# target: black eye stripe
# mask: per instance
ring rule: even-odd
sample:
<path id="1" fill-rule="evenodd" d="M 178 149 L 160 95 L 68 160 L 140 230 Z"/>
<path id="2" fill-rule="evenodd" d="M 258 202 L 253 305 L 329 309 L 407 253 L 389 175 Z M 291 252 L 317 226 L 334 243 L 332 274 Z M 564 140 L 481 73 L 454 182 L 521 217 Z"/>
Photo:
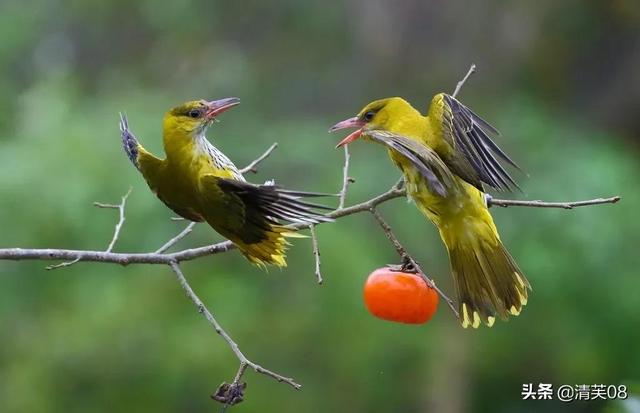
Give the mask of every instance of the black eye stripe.
<path id="1" fill-rule="evenodd" d="M 187 116 L 191 117 L 192 118 L 199 118 L 202 114 L 202 110 L 198 109 L 193 109 L 187 112 Z"/>

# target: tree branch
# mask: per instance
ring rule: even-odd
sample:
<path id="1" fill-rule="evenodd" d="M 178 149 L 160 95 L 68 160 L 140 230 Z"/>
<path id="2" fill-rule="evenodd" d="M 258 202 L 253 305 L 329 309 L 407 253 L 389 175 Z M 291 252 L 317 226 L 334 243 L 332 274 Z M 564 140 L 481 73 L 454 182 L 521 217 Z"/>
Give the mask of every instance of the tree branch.
<path id="1" fill-rule="evenodd" d="M 476 65 L 472 64 L 469 69 L 466 75 L 465 75 L 463 79 L 458 82 L 454 91 L 452 95 L 450 95 L 454 98 L 456 98 L 459 93 L 461 89 L 468 79 L 476 70 Z"/>
<path id="2" fill-rule="evenodd" d="M 153 253 L 158 254 L 163 253 L 174 245 L 189 234 L 191 233 L 197 222 L 190 222 L 187 227 L 176 236 L 165 243 L 165 244 Z"/>
<path id="3" fill-rule="evenodd" d="M 121 203 L 116 205 L 112 204 L 107 204 L 96 202 L 94 202 L 94 206 L 101 208 L 110 208 L 119 210 L 119 219 L 115 227 L 114 232 L 112 239 L 107 248 L 105 252 L 109 253 L 112 251 L 119 237 L 120 232 L 125 220 L 125 211 L 126 201 L 132 190 L 131 187 L 126 194 L 122 196 Z"/>
<path id="4" fill-rule="evenodd" d="M 339 202 L 338 209 L 344 208 L 348 187 L 349 183 L 354 182 L 349 176 L 349 169 L 350 155 L 348 145 L 344 145 L 344 155 L 343 176 L 343 180 L 342 187 L 339 193 Z"/>
<path id="5" fill-rule="evenodd" d="M 621 196 L 616 196 L 608 198 L 599 198 L 581 201 L 557 202 L 547 202 L 539 200 L 525 201 L 527 200 L 516 200 L 496 199 L 487 194 L 486 197 L 488 207 L 495 206 L 503 207 L 516 206 L 526 207 L 549 208 L 571 209 L 578 207 L 605 204 L 614 204 L 621 200 Z"/>
<path id="6" fill-rule="evenodd" d="M 188 261 L 207 256 L 225 252 L 235 249 L 234 245 L 229 241 L 223 241 L 218 243 L 200 247 L 181 250 L 173 253 L 108 253 L 103 251 L 56 249 L 33 249 L 11 248 L 0 249 L 0 259 L 7 260 L 75 260 L 91 262 L 100 262 L 118 264 L 123 266 L 133 264 L 161 264 L 168 265 L 171 261 L 179 262 Z M 571 209 L 576 206 L 596 205 L 616 202 L 620 199 L 619 195 L 611 198 L 599 198 L 591 200 L 560 202 L 522 201 L 499 199 L 492 198 L 488 203 L 489 205 L 504 206 L 535 207 L 549 207 L 567 209 Z M 330 212 L 326 216 L 337 219 L 368 210 L 390 200 L 405 196 L 405 190 L 394 187 L 385 192 L 364 202 Z M 293 230 L 299 230 L 308 228 L 308 224 L 294 224 L 287 227 Z"/>
<path id="7" fill-rule="evenodd" d="M 124 212 L 126 203 L 126 201 L 132 190 L 131 187 L 126 194 L 122 198 L 120 204 L 107 204 L 98 202 L 94 202 L 94 206 L 101 208 L 119 209 L 119 220 L 116 225 L 114 231 L 113 237 L 108 246 L 106 252 L 111 252 L 113 249 L 119 237 L 120 232 L 125 220 L 125 216 Z M 59 264 L 51 265 L 45 267 L 46 270 L 52 270 L 56 269 L 70 266 L 75 264 L 81 260 L 80 258 L 76 258 L 71 261 L 63 262 Z"/>
<path id="8" fill-rule="evenodd" d="M 312 245 L 313 253 L 315 261 L 315 273 L 317 280 L 318 284 L 322 284 L 323 280 L 320 269 L 321 264 L 319 248 L 317 237 L 315 229 L 315 225 L 310 225 L 309 228 L 312 240 Z"/>
<path id="9" fill-rule="evenodd" d="M 239 372 L 236 376 L 234 382 L 238 382 L 241 378 L 247 366 L 251 368 L 258 373 L 266 375 L 276 380 L 290 385 L 296 389 L 301 388 L 301 385 L 297 383 L 291 378 L 286 377 L 267 369 L 249 360 L 242 352 L 237 344 L 222 327 L 193 290 L 186 279 L 179 266 L 178 262 L 173 261 L 168 264 L 170 266 L 187 296 L 194 304 L 197 308 L 198 312 L 202 314 L 213 328 L 217 334 L 221 336 L 231 349 L 241 364 Z"/>
<path id="10" fill-rule="evenodd" d="M 256 173 L 257 171 L 256 166 L 261 162 L 271 155 L 272 152 L 277 148 L 278 144 L 277 142 L 271 145 L 262 155 L 253 161 L 248 165 L 240 170 L 240 173 L 243 174 L 250 172 L 252 173 Z"/>

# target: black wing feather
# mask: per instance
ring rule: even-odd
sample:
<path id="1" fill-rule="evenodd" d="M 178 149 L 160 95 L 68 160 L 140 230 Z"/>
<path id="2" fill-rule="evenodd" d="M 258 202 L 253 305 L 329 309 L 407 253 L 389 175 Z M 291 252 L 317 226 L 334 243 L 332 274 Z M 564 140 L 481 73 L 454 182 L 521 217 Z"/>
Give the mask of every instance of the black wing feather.
<path id="1" fill-rule="evenodd" d="M 418 170 L 425 179 L 428 186 L 431 191 L 443 197 L 447 195 L 447 188 L 453 184 L 453 178 L 450 171 L 437 154 L 430 148 L 421 143 L 407 137 L 389 132 L 380 130 L 372 130 L 365 132 L 370 138 L 395 150 L 409 160 Z"/>
<path id="2" fill-rule="evenodd" d="M 229 179 L 221 178 L 217 178 L 217 182 L 221 190 L 237 195 L 248 210 L 245 216 L 256 215 L 264 217 L 272 217 L 280 219 L 289 223 L 295 223 L 316 224 L 322 222 L 327 222 L 334 220 L 314 211 L 313 208 L 330 210 L 331 208 L 321 205 L 306 202 L 292 196 L 285 190 L 273 185 L 256 185 L 245 182 Z M 303 192 L 288 191 L 300 194 Z"/>
<path id="3" fill-rule="evenodd" d="M 444 94 L 444 99 L 451 112 L 451 116 L 445 116 L 444 121 L 449 123 L 447 127 L 451 130 L 456 145 L 479 175 L 481 181 L 498 190 L 504 190 L 508 191 L 514 188 L 520 189 L 516 182 L 502 166 L 496 156 L 516 168 L 520 170 L 519 166 L 493 141 L 489 135 L 500 135 L 496 129 L 470 109 L 451 96 Z"/>

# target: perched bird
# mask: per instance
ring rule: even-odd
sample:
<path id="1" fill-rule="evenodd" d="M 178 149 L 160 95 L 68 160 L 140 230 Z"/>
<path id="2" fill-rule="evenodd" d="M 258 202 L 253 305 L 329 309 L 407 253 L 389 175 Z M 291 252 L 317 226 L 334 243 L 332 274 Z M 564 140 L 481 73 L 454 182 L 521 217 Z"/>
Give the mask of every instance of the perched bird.
<path id="1" fill-rule="evenodd" d="M 496 158 L 518 167 L 495 143 L 489 136 L 499 132 L 452 96 L 442 93 L 434 97 L 425 116 L 400 97 L 377 100 L 368 104 L 354 117 L 338 123 L 329 132 L 352 127 L 359 128 L 336 145 L 341 146 L 361 138 L 385 145 L 392 160 L 403 173 L 407 191 L 419 209 L 437 228 L 448 251 L 458 300 L 460 319 L 463 326 L 477 328 L 481 322 L 492 327 L 496 316 L 506 320 L 509 315 L 518 315 L 527 302 L 529 283 L 501 241 L 487 206 L 483 183 L 497 190 L 509 190 L 518 186 Z"/>
<path id="2" fill-rule="evenodd" d="M 312 224 L 331 220 L 321 214 L 314 212 L 314 208 L 330 209 L 304 201 L 300 198 L 318 196 L 322 194 L 284 190 L 272 184 L 256 185 L 247 182 L 233 162 L 207 140 L 205 133 L 219 114 L 239 104 L 239 98 L 228 98 L 214 101 L 199 100 L 187 102 L 168 111 L 163 117 L 163 141 L 166 158 L 160 159 L 144 149 L 130 131 L 126 117 L 121 114 L 120 127 L 124 149 L 130 160 L 142 174 L 149 187 L 163 203 L 183 218 L 198 222 L 205 221 L 219 233 L 233 242 L 251 262 L 260 265 L 270 264 L 286 267 L 285 250 L 288 244 L 284 237 L 292 237 L 297 235 L 283 223 L 295 223 Z"/>

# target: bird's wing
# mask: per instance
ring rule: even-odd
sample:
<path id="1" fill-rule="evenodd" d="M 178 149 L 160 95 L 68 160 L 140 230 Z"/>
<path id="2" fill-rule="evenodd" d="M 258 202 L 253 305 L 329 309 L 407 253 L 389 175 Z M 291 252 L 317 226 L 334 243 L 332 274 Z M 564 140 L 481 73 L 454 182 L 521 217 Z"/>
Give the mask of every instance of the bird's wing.
<path id="1" fill-rule="evenodd" d="M 224 220 L 224 227 L 238 236 L 246 243 L 251 244 L 265 239 L 266 232 L 273 231 L 273 225 L 279 225 L 291 223 L 298 224 L 315 224 L 334 220 L 315 211 L 315 209 L 331 210 L 331 208 L 301 200 L 305 197 L 321 196 L 322 194 L 284 190 L 274 185 L 258 185 L 231 179 L 221 178 L 211 174 L 207 174 L 200 178 L 202 192 L 207 210 L 205 214 L 206 221 L 219 220 Z"/>
<path id="2" fill-rule="evenodd" d="M 142 172 L 148 182 L 147 174 L 154 170 L 158 169 L 163 161 L 144 149 L 139 143 L 134 134 L 130 131 L 126 115 L 120 113 L 120 120 L 119 125 L 121 133 L 123 148 L 126 154 L 135 167 Z"/>
<path id="3" fill-rule="evenodd" d="M 373 140 L 383 144 L 399 153 L 412 163 L 426 180 L 429 189 L 441 196 L 447 196 L 447 188 L 451 188 L 454 183 L 454 178 L 450 170 L 437 153 L 427 146 L 417 141 L 405 136 L 382 130 L 370 130 L 365 133 Z"/>
<path id="4" fill-rule="evenodd" d="M 478 180 L 498 190 L 510 191 L 515 188 L 519 189 L 518 185 L 501 164 L 495 156 L 520 170 L 518 166 L 489 136 L 496 136 L 500 133 L 491 125 L 456 99 L 444 93 L 440 93 L 433 98 L 428 111 L 428 116 L 436 130 L 442 132 L 442 137 L 450 146 L 453 150 L 453 156 L 447 158 L 447 163 L 454 172 L 462 178 L 482 190 L 481 185 Z"/>

